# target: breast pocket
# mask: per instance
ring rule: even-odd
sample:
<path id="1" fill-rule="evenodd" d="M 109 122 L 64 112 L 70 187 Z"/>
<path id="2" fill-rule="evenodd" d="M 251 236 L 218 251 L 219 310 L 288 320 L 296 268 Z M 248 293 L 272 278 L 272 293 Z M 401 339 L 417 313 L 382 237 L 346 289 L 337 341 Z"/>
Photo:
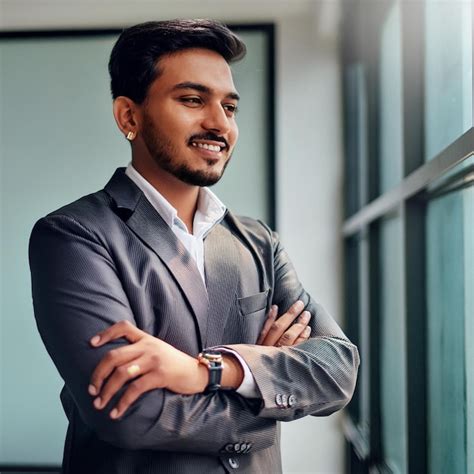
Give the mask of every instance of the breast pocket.
<path id="1" fill-rule="evenodd" d="M 251 316 L 252 314 L 261 312 L 266 310 L 269 290 L 249 296 L 238 298 L 238 305 L 241 315 L 246 316 Z"/>
<path id="2" fill-rule="evenodd" d="M 241 342 L 255 344 L 262 329 L 266 318 L 266 312 L 269 290 L 256 294 L 240 298 L 238 298 L 238 308 L 240 315 L 240 322 Z"/>

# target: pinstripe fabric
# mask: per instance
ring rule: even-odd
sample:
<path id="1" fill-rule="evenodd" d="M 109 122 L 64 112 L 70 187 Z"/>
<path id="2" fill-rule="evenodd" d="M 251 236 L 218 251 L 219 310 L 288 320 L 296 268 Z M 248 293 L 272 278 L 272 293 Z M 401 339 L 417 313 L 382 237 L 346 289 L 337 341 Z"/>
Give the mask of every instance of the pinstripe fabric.
<path id="1" fill-rule="evenodd" d="M 61 398 L 69 423 L 62 470 L 67 474 L 190 473 L 281 473 L 278 420 L 291 420 L 308 414 L 321 415 L 328 414 L 344 406 L 352 395 L 358 366 L 358 353 L 329 315 L 305 293 L 277 237 L 265 225 L 249 219 L 238 219 L 229 212 L 224 221 L 213 229 L 205 241 L 206 289 L 194 262 L 169 228 L 131 180 L 119 169 L 104 189 L 66 206 L 38 221 L 30 238 L 30 260 L 34 309 L 39 331 L 47 349 L 65 383 Z M 120 393 L 103 412 L 95 410 L 87 390 L 90 375 L 101 358 L 112 347 L 127 344 L 120 340 L 100 348 L 91 348 L 88 341 L 95 333 L 122 319 L 130 320 L 140 328 L 165 340 L 179 349 L 195 357 L 204 346 L 225 345 L 242 354 L 254 375 L 262 398 L 248 401 L 232 391 L 184 396 L 164 390 L 153 390 L 143 395 L 120 421 L 112 421 L 107 415 Z M 269 307 L 273 303 L 286 310 L 297 298 L 302 298 L 313 315 L 311 339 L 295 348 L 265 348 L 254 346 Z"/>

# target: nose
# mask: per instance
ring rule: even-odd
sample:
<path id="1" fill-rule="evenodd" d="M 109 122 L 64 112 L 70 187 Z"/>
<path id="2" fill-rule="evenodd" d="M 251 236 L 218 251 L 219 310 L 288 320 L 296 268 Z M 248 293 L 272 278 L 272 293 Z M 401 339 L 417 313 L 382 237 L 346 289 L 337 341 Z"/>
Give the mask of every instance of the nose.
<path id="1" fill-rule="evenodd" d="M 220 103 L 215 105 L 209 105 L 205 110 L 205 114 L 202 121 L 202 125 L 204 129 L 215 132 L 216 134 L 223 135 L 230 131 L 230 122 L 225 110 Z"/>

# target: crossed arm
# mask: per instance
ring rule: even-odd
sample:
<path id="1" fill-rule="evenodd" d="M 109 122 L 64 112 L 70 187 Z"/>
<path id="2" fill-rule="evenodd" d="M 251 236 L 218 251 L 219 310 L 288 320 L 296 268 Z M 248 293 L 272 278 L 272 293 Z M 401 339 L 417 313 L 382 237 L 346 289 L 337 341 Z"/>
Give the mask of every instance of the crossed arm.
<path id="1" fill-rule="evenodd" d="M 109 416 L 113 419 L 120 418 L 126 411 L 142 394 L 154 389 L 166 389 L 178 394 L 189 395 L 203 393 L 208 383 L 209 375 L 206 367 L 198 363 L 197 359 L 188 355 L 162 340 L 139 329 L 124 319 L 96 335 L 90 341 L 92 346 L 100 347 L 116 339 L 126 338 L 131 344 L 110 351 L 104 356 L 93 372 L 88 390 L 90 395 L 94 397 L 93 403 L 95 408 L 99 410 L 105 408 L 121 388 L 128 384 L 125 391 L 116 405 L 110 412 Z M 308 324 L 311 316 L 308 311 L 303 311 L 305 305 L 300 300 L 276 321 L 278 307 L 273 304 L 257 343 L 266 346 L 289 346 L 301 343 L 308 339 L 310 332 Z M 243 370 L 237 359 L 228 352 L 224 357 L 224 366 L 221 385 L 227 389 L 236 389 L 241 385 L 243 378 Z"/>

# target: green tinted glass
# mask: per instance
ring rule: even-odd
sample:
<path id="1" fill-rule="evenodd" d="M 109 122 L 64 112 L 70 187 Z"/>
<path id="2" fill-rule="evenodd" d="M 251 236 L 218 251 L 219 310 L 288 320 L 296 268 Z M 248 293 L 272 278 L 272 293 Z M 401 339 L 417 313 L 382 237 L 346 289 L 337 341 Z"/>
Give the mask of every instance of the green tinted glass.
<path id="1" fill-rule="evenodd" d="M 58 398 L 62 383 L 40 340 L 33 317 L 27 249 L 29 235 L 35 221 L 49 212 L 86 194 L 102 188 L 118 166 L 126 166 L 130 159 L 130 148 L 117 129 L 113 118 L 107 64 L 115 36 L 101 37 L 55 38 L 3 40 L 0 45 L 1 63 L 1 126 L 0 199 L 1 279 L 0 310 L 0 377 L 0 464 L 60 464 L 66 429 L 66 420 Z M 225 204 L 237 212 L 268 220 L 269 200 L 269 171 L 267 106 L 271 91 L 268 87 L 267 53 L 270 46 L 266 31 L 256 30 L 240 34 L 248 46 L 248 55 L 244 61 L 233 66 L 235 82 L 242 99 L 237 119 L 241 129 L 239 144 L 222 184 L 216 192 Z"/>
<path id="2" fill-rule="evenodd" d="M 428 369 L 429 379 L 428 398 L 429 465 L 431 473 L 459 473 L 472 472 L 472 455 L 467 453 L 472 452 L 473 410 L 473 351 L 472 347 L 474 278 L 473 263 L 474 235 L 474 199 L 473 188 L 461 188 L 456 191 L 442 194 L 442 188 L 438 196 L 431 200 L 428 206 L 427 223 L 427 237 Z M 462 166 L 473 164 L 472 158 Z"/>
<path id="3" fill-rule="evenodd" d="M 396 214 L 384 218 L 381 223 L 381 296 L 381 339 L 380 343 L 381 359 L 381 384 L 382 442 L 385 461 L 395 473 L 407 473 L 407 452 L 406 386 L 406 346 L 404 321 L 403 256 L 403 224 L 400 216 Z"/>
<path id="4" fill-rule="evenodd" d="M 473 110 L 472 93 L 472 2 L 427 0 L 426 4 L 425 33 L 426 46 L 425 67 L 425 160 L 431 159 L 459 137 L 473 125 L 472 114 Z"/>
<path id="5" fill-rule="evenodd" d="M 400 182 L 402 178 L 402 84 L 401 39 L 400 5 L 395 1 L 388 14 L 382 28 L 380 59 L 380 161 L 379 167 L 380 173 L 380 179 L 379 184 L 381 194 Z"/>

